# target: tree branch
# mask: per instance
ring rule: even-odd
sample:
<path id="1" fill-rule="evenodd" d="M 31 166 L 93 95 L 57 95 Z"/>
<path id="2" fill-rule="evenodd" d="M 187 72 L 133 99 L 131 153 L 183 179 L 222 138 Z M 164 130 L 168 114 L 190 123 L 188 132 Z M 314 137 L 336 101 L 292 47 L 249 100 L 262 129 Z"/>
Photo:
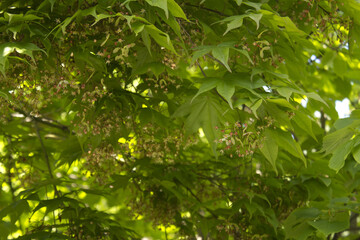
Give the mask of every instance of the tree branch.
<path id="1" fill-rule="evenodd" d="M 203 69 L 200 65 L 198 61 L 196 61 L 196 63 L 200 69 L 204 77 L 208 77 L 207 76 Z M 214 89 L 214 91 L 223 101 L 227 103 L 227 101 L 224 97 L 220 95 L 216 89 Z"/>
<path id="2" fill-rule="evenodd" d="M 202 201 L 201 200 L 197 195 L 193 193 L 191 189 L 180 182 L 179 183 L 184 187 L 185 187 L 190 194 L 202 205 Z M 210 209 L 204 206 L 204 207 L 211 215 L 217 219 L 218 219 L 218 216 Z"/>
<path id="3" fill-rule="evenodd" d="M 229 17 L 230 16 L 219 11 L 205 7 L 204 7 L 200 5 L 194 5 L 190 3 L 185 3 L 185 5 L 192 7 L 196 7 L 200 9 L 215 13 L 221 16 Z"/>
<path id="4" fill-rule="evenodd" d="M 52 119 L 41 117 L 37 117 L 33 116 L 26 112 L 21 109 L 17 108 L 14 109 L 14 110 L 19 113 L 23 114 L 25 117 L 29 117 L 33 120 L 39 123 L 50 126 L 51 127 L 59 129 L 65 132 L 70 133 L 70 131 L 69 127 L 58 122 Z M 73 132 L 72 134 L 74 134 Z"/>
<path id="5" fill-rule="evenodd" d="M 325 114 L 323 110 L 321 110 L 321 115 L 320 120 L 321 128 L 325 131 L 326 124 L 326 120 L 327 120 L 325 116 Z"/>
<path id="6" fill-rule="evenodd" d="M 49 174 L 51 179 L 55 179 L 54 178 L 51 167 L 50 162 L 50 160 L 45 146 L 41 136 L 40 133 L 40 129 L 39 129 L 37 121 L 34 120 L 34 125 L 36 132 L 36 134 L 40 142 L 41 146 L 44 156 L 48 170 Z M 60 197 L 60 195 L 55 184 L 53 184 L 54 188 L 55 194 L 57 197 Z"/>
<path id="7" fill-rule="evenodd" d="M 208 77 L 207 76 L 200 64 L 199 63 L 197 59 L 196 62 L 196 63 L 201 71 L 204 77 Z"/>

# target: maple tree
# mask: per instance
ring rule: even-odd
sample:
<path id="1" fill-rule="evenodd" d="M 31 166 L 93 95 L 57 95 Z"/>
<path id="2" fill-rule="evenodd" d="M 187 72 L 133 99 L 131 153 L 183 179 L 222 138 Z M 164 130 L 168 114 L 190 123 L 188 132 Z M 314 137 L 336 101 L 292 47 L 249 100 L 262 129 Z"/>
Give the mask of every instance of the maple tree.
<path id="1" fill-rule="evenodd" d="M 360 78 L 360 2 L 356 0 L 137 0 L 2 0 L 0 4 L 0 170 L 0 239 L 309 239 L 355 239 L 359 238 L 360 140 L 359 82 Z M 347 98 L 350 102 L 351 116 L 339 119 L 335 104 Z"/>

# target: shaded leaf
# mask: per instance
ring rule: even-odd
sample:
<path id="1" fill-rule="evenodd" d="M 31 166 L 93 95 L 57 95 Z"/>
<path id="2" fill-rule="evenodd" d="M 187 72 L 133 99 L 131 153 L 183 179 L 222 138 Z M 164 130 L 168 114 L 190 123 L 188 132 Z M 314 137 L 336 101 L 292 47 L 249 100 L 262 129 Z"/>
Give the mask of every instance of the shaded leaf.
<path id="1" fill-rule="evenodd" d="M 270 133 L 267 131 L 266 130 L 264 135 L 265 139 L 262 142 L 263 145 L 261 149 L 260 147 L 260 150 L 262 153 L 264 155 L 271 165 L 276 173 L 277 173 L 276 160 L 277 160 L 278 152 L 278 146 L 276 143 L 272 138 L 271 133 Z"/>
<path id="2" fill-rule="evenodd" d="M 349 220 L 349 216 L 348 212 L 339 212 L 341 213 L 336 213 L 335 216 L 330 216 L 329 219 L 323 219 L 311 221 L 306 222 L 309 224 L 320 231 L 321 232 L 326 236 L 327 236 L 332 233 L 335 233 L 343 231 L 349 228 L 350 221 Z"/>

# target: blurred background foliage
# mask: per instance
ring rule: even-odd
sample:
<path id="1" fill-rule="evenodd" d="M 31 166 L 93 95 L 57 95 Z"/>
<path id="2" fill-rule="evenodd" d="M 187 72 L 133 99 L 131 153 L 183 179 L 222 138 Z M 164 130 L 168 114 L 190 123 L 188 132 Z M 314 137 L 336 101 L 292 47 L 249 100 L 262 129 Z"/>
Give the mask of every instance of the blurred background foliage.
<path id="1" fill-rule="evenodd" d="M 0 4 L 0 180 L 0 239 L 299 239 L 359 239 L 360 137 L 359 87 L 360 75 L 360 2 L 356 0 L 183 0 L 2 0 Z"/>

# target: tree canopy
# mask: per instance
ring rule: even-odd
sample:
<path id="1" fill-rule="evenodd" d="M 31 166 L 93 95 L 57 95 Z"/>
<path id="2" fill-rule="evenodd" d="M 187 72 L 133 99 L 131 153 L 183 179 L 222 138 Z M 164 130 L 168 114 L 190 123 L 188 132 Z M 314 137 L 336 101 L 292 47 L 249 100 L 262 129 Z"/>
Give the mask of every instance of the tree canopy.
<path id="1" fill-rule="evenodd" d="M 359 209 L 360 203 L 360 109 L 360 0 L 73 0 L 2 0 L 0 4 L 0 146 L 0 239 L 230 239 L 358 239 L 360 235 Z M 352 115 L 339 119 L 336 102 L 348 99 Z"/>

